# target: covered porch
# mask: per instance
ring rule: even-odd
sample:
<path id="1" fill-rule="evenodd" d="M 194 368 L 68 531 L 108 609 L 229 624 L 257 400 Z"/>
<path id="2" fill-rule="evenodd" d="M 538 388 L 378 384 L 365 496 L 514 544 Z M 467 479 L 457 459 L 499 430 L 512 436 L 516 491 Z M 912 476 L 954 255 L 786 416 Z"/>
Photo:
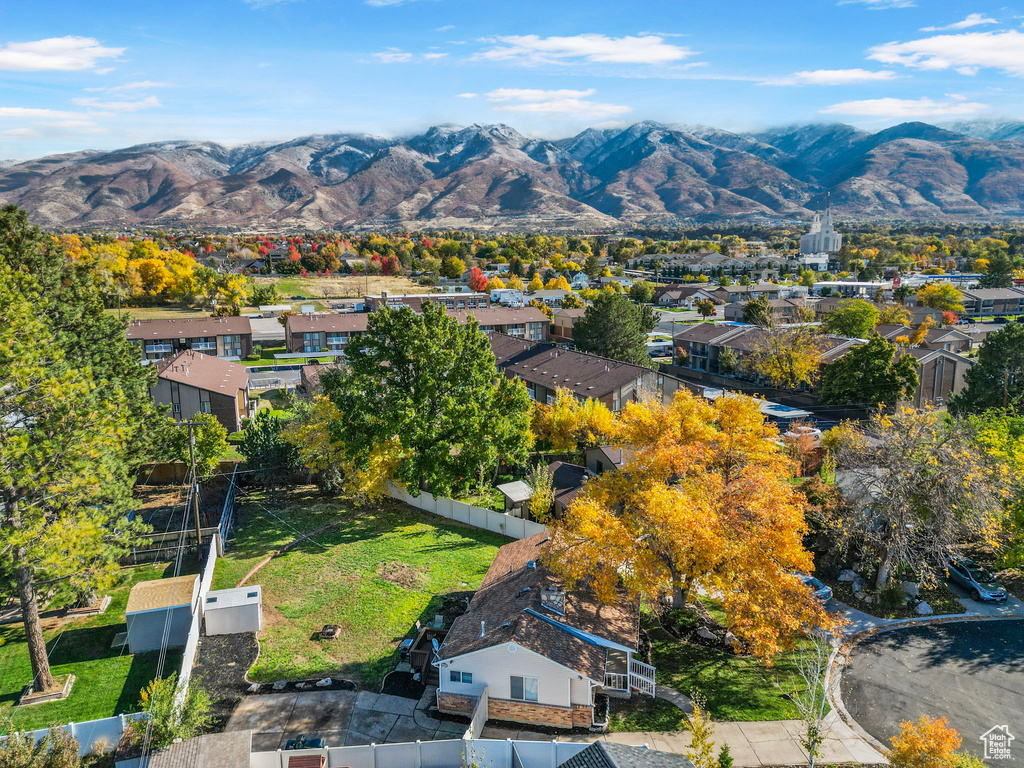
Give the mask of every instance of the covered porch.
<path id="1" fill-rule="evenodd" d="M 654 697 L 656 688 L 655 673 L 655 667 L 634 658 L 632 652 L 615 648 L 608 648 L 604 685 L 596 690 L 612 697 L 628 698 L 634 691 Z"/>

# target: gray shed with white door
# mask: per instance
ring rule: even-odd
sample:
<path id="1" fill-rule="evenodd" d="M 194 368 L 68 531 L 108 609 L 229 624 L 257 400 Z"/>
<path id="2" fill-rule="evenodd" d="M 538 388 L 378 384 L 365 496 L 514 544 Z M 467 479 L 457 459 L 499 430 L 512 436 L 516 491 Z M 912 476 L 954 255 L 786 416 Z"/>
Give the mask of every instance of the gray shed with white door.
<path id="1" fill-rule="evenodd" d="M 260 631 L 262 625 L 262 593 L 260 585 L 254 585 L 208 592 L 203 605 L 206 636 Z"/>

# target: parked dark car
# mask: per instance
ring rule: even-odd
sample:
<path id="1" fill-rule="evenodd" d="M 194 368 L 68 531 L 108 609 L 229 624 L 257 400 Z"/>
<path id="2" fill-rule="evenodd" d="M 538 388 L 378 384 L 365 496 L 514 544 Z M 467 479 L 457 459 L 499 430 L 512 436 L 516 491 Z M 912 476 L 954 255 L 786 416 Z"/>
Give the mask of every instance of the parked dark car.
<path id="1" fill-rule="evenodd" d="M 800 579 L 813 591 L 816 598 L 823 604 L 826 604 L 833 599 L 833 591 L 831 587 L 825 584 L 815 577 L 810 575 L 803 574 L 799 574 Z"/>
<path id="2" fill-rule="evenodd" d="M 991 572 L 969 559 L 962 557 L 952 557 L 947 564 L 947 569 L 950 580 L 967 591 L 974 600 L 981 602 L 1002 602 L 1007 600 L 1007 591 Z"/>

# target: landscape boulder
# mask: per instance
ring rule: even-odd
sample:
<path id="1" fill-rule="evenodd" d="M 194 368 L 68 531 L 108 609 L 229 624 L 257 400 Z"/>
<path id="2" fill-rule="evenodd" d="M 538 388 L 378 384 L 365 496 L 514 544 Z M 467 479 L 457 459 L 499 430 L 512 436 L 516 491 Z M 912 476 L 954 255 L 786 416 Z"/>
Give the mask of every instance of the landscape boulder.
<path id="1" fill-rule="evenodd" d="M 901 590 L 910 598 L 915 598 L 919 597 L 919 587 L 917 583 L 906 581 L 901 582 Z"/>
<path id="2" fill-rule="evenodd" d="M 850 569 L 845 569 L 840 572 L 838 577 L 838 581 L 843 582 L 854 582 L 858 577 L 857 573 Z"/>
<path id="3" fill-rule="evenodd" d="M 711 641 L 717 641 L 718 637 L 711 631 L 703 626 L 697 629 L 697 634 L 700 638 Z"/>
<path id="4" fill-rule="evenodd" d="M 916 614 L 924 616 L 928 615 L 932 615 L 934 612 L 930 605 L 924 601 L 920 601 L 914 608 Z"/>

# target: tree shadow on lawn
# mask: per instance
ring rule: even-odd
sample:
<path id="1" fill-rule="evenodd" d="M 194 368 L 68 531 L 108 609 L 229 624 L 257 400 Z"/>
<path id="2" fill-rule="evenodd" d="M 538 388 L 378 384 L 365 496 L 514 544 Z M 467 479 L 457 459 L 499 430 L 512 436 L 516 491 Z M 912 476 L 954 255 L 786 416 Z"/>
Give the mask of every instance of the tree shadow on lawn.
<path id="1" fill-rule="evenodd" d="M 159 661 L 160 651 L 153 651 L 134 655 L 133 659 L 117 702 L 115 712 L 120 713 L 131 713 L 139 710 L 139 700 L 141 691 L 155 678 Z M 168 650 L 165 662 L 163 676 L 167 677 L 174 672 L 179 672 L 183 652 L 181 648 Z"/>

